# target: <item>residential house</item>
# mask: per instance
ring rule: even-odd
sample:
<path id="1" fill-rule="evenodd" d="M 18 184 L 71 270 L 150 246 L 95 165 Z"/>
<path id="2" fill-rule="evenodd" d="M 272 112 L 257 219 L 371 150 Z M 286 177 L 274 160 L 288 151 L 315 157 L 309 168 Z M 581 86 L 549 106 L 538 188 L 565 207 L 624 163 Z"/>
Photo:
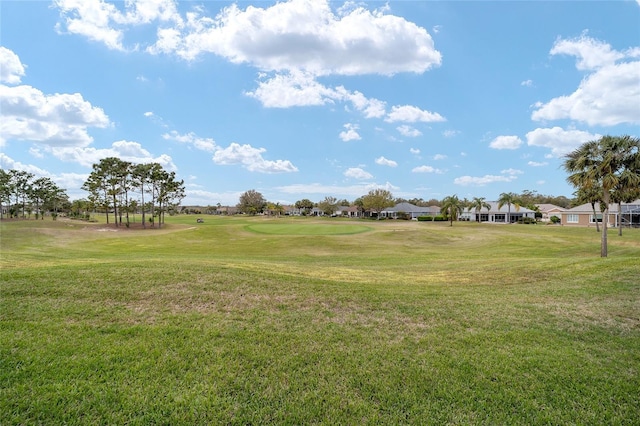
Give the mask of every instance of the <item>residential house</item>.
<path id="1" fill-rule="evenodd" d="M 343 217 L 356 218 L 361 217 L 361 212 L 357 206 L 338 206 L 335 214 L 338 216 Z"/>
<path id="2" fill-rule="evenodd" d="M 509 214 L 509 206 L 506 204 L 498 208 L 498 202 L 487 202 L 491 207 L 490 209 L 482 208 L 477 214 L 475 208 L 465 208 L 460 216 L 459 220 L 478 221 L 478 215 L 480 222 L 499 223 L 505 223 L 509 221 L 514 224 L 524 218 L 530 218 L 535 220 L 535 211 L 523 207 L 517 208 L 512 203 Z"/>
<path id="3" fill-rule="evenodd" d="M 387 209 L 381 212 L 381 217 L 394 218 L 394 219 L 399 218 L 416 219 L 422 216 L 435 216 L 440 214 L 440 208 L 436 206 L 432 206 L 424 207 L 405 202 L 397 204 L 393 207 Z"/>
<path id="4" fill-rule="evenodd" d="M 595 226 L 596 222 L 603 223 L 603 213 L 601 209 L 600 203 L 595 203 L 595 216 L 594 209 L 590 203 L 586 203 L 567 210 L 562 213 L 561 224 L 571 226 Z M 620 212 L 618 209 L 618 204 L 610 203 L 607 225 L 611 227 L 620 226 L 618 225 L 636 227 L 640 226 L 640 199 L 630 203 L 622 203 Z"/>
<path id="5" fill-rule="evenodd" d="M 539 210 L 542 215 L 541 220 L 543 222 L 551 222 L 551 217 L 556 216 L 559 220 L 561 217 L 563 212 L 567 210 L 565 208 L 557 206 L 553 204 L 541 204 L 536 204 Z"/>

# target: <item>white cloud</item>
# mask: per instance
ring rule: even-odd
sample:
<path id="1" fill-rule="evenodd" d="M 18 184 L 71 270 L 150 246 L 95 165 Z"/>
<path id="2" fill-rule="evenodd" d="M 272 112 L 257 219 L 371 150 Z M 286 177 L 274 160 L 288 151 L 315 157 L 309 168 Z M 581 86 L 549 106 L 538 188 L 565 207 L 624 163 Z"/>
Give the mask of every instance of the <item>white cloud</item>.
<path id="1" fill-rule="evenodd" d="M 605 66 L 614 64 L 617 61 L 625 57 L 625 54 L 612 49 L 610 45 L 601 41 L 592 38 L 583 33 L 580 37 L 572 39 L 557 39 L 550 52 L 551 55 L 558 55 L 562 54 L 566 55 L 575 56 L 577 60 L 576 66 L 578 70 L 594 70 Z"/>
<path id="2" fill-rule="evenodd" d="M 502 174 L 511 175 L 511 176 L 515 175 L 519 175 L 524 173 L 524 172 L 518 169 L 508 168 L 510 169 L 505 169 L 501 171 Z"/>
<path id="3" fill-rule="evenodd" d="M 526 137 L 528 146 L 537 146 L 551 149 L 551 153 L 556 157 L 560 157 L 572 151 L 582 144 L 589 141 L 599 139 L 601 135 L 578 130 L 565 130 L 559 127 L 551 128 L 539 128 L 527 133 Z"/>
<path id="4" fill-rule="evenodd" d="M 210 138 L 201 138 L 197 136 L 192 132 L 185 134 L 180 135 L 177 131 L 173 130 L 172 132 L 166 133 L 162 135 L 163 139 L 168 140 L 172 140 L 192 146 L 199 150 L 210 152 L 214 152 L 219 148 L 216 144 L 214 140 Z"/>
<path id="5" fill-rule="evenodd" d="M 578 39 L 557 41 L 551 51 L 552 54 L 565 54 L 577 56 L 578 60 L 576 65 L 578 69 L 591 72 L 580 83 L 576 91 L 569 95 L 557 97 L 546 103 L 538 103 L 531 117 L 534 121 L 568 119 L 586 123 L 592 126 L 597 125 L 612 126 L 623 123 L 634 124 L 640 123 L 640 61 L 616 62 L 622 59 L 636 58 L 640 56 L 640 48 L 633 48 L 623 52 L 613 50 L 609 44 L 584 36 Z"/>
<path id="6" fill-rule="evenodd" d="M 286 74 L 277 74 L 265 80 L 259 81 L 258 86 L 254 92 L 246 92 L 245 94 L 258 100 L 266 107 L 277 108 L 287 108 L 295 106 L 316 106 L 334 102 L 334 100 L 340 97 L 335 91 L 322 85 L 315 80 L 313 76 L 307 73 L 295 72 Z"/>
<path id="7" fill-rule="evenodd" d="M 402 125 L 398 127 L 397 128 L 397 129 L 403 136 L 408 137 L 417 137 L 422 135 L 423 134 L 419 130 L 407 125 Z"/>
<path id="8" fill-rule="evenodd" d="M 244 92 L 247 96 L 257 99 L 263 106 L 273 108 L 285 108 L 307 106 L 318 106 L 340 102 L 348 102 L 355 109 L 363 114 L 365 118 L 380 118 L 386 114 L 386 103 L 374 98 L 368 98 L 358 91 L 350 91 L 341 86 L 334 88 L 321 85 L 312 74 L 293 71 L 288 73 L 271 75 L 267 74 L 262 74 L 257 88 L 253 91 Z"/>
<path id="9" fill-rule="evenodd" d="M 439 114 L 423 110 L 417 107 L 409 105 L 405 105 L 403 106 L 393 106 L 385 121 L 390 122 L 440 122 L 447 120 Z"/>
<path id="10" fill-rule="evenodd" d="M 232 143 L 226 148 L 217 150 L 213 157 L 214 164 L 223 165 L 241 165 L 248 170 L 253 172 L 268 173 L 298 172 L 298 170 L 289 160 L 278 160 L 274 161 L 266 160 L 261 156 L 267 150 L 263 148 L 255 148 L 247 144 L 241 145 L 236 143 Z"/>
<path id="11" fill-rule="evenodd" d="M 459 133 L 460 135 L 460 131 L 454 130 L 446 130 L 442 132 L 443 136 L 450 138 L 457 136 Z"/>
<path id="12" fill-rule="evenodd" d="M 527 164 L 532 167 L 540 167 L 548 165 L 548 162 L 541 162 L 529 161 Z"/>
<path id="13" fill-rule="evenodd" d="M 371 179 L 373 178 L 373 175 L 367 172 L 361 168 L 348 168 L 344 173 L 345 176 L 351 178 L 362 180 Z"/>
<path id="14" fill-rule="evenodd" d="M 317 183 L 307 184 L 295 184 L 274 188 L 277 190 L 289 194 L 319 194 L 323 195 L 330 194 L 337 197 L 357 197 L 367 194 L 370 190 L 379 189 L 385 189 L 392 192 L 400 189 L 388 182 L 384 184 L 370 183 L 344 186 L 332 185 L 326 185 Z"/>
<path id="15" fill-rule="evenodd" d="M 25 164 L 15 160 L 0 151 L 0 167 L 4 170 L 9 170 L 11 169 L 25 171 L 33 174 L 37 176 L 46 177 L 50 177 L 50 175 L 47 171 L 40 168 L 36 166 Z"/>
<path id="16" fill-rule="evenodd" d="M 101 0 L 54 0 L 54 4 L 60 11 L 61 21 L 56 26 L 56 30 L 60 33 L 66 32 L 84 36 L 91 40 L 105 44 L 109 49 L 120 50 L 127 50 L 123 45 L 124 32 L 132 25 L 148 24 L 156 20 L 163 22 L 168 22 L 172 21 L 181 26 L 183 21 L 178 14 L 174 0 L 134 1 L 125 2 L 125 12 L 120 11 L 114 4 L 107 3 Z"/>
<path id="17" fill-rule="evenodd" d="M 410 148 L 410 153 L 415 155 L 419 155 L 421 151 L 419 150 L 421 149 L 414 148 Z"/>
<path id="18" fill-rule="evenodd" d="M 431 173 L 442 174 L 443 172 L 442 170 L 432 167 L 433 166 L 421 165 L 423 166 L 416 167 L 412 169 L 413 174 L 414 173 Z"/>
<path id="19" fill-rule="evenodd" d="M 143 115 L 146 117 L 153 117 L 154 115 L 154 113 L 150 111 L 146 112 Z"/>
<path id="20" fill-rule="evenodd" d="M 533 81 L 530 79 L 523 81 L 519 84 L 521 84 L 521 86 L 531 87 L 533 85 Z"/>
<path id="21" fill-rule="evenodd" d="M 387 159 L 383 156 L 380 157 L 375 160 L 375 164 L 392 167 L 396 167 L 398 165 L 396 161 L 391 160 Z"/>
<path id="22" fill-rule="evenodd" d="M 519 170 L 510 168 L 511 169 L 502 170 L 500 175 L 486 175 L 478 177 L 468 176 L 462 176 L 454 179 L 454 184 L 465 186 L 483 186 L 494 183 L 499 182 L 511 182 L 517 179 L 517 175 L 523 174 L 523 172 Z"/>
<path id="23" fill-rule="evenodd" d="M 484 186 L 488 184 L 499 182 L 510 182 L 514 180 L 516 176 L 510 175 L 506 176 L 502 175 L 485 175 L 480 177 L 464 176 L 459 177 L 454 179 L 454 184 L 465 186 Z"/>
<path id="24" fill-rule="evenodd" d="M 248 63 L 262 70 L 275 71 L 301 70 L 316 75 L 357 75 L 374 73 L 388 75 L 403 72 L 421 73 L 441 63 L 441 55 L 434 47 L 432 38 L 426 30 L 403 18 L 387 14 L 384 8 L 371 11 L 359 6 L 347 9 L 343 8 L 336 14 L 331 9 L 329 0 L 288 0 L 265 8 L 250 6 L 243 10 L 234 4 L 225 8 L 214 18 L 203 16 L 199 10 L 194 10 L 188 14 L 184 24 L 159 29 L 157 43 L 148 48 L 148 52 L 175 54 L 186 60 L 192 60 L 204 53 L 210 53 L 224 57 L 234 63 Z"/>
<path id="25" fill-rule="evenodd" d="M 82 94 L 59 94 L 47 95 L 35 88 L 25 85 L 11 87 L 0 84 L 0 108 L 3 118 L 0 124 L 0 141 L 11 139 L 36 141 L 54 146 L 86 146 L 91 143 L 93 139 L 87 132 L 87 127 L 95 127 L 104 128 L 110 124 L 108 117 L 101 108 L 95 107 L 83 99 Z"/>
<path id="26" fill-rule="evenodd" d="M 354 140 L 360 140 L 361 138 L 357 131 L 359 127 L 355 124 L 348 123 L 344 125 L 344 126 L 346 130 L 341 132 L 340 132 L 339 136 L 342 141 L 346 142 Z"/>
<path id="27" fill-rule="evenodd" d="M 94 164 L 98 163 L 101 159 L 109 157 L 117 157 L 123 160 L 138 164 L 155 162 L 161 164 L 165 169 L 175 171 L 177 168 L 171 157 L 165 154 L 155 157 L 139 143 L 131 141 L 121 140 L 112 143 L 110 148 L 99 149 L 91 147 L 45 147 L 46 150 L 60 160 L 79 164 L 86 167 L 90 167 Z"/>
<path id="28" fill-rule="evenodd" d="M 25 67 L 21 62 L 18 56 L 13 51 L 2 46 L 0 46 L 0 82 L 10 84 L 20 84 L 22 76 L 25 76 Z"/>
<path id="29" fill-rule="evenodd" d="M 435 155 L 434 155 L 433 159 L 437 161 L 439 160 L 443 160 L 447 158 L 447 156 L 442 154 L 437 154 Z"/>
<path id="30" fill-rule="evenodd" d="M 490 142 L 489 147 L 495 149 L 506 149 L 513 150 L 518 149 L 523 142 L 519 137 L 515 136 L 497 136 L 494 140 Z"/>

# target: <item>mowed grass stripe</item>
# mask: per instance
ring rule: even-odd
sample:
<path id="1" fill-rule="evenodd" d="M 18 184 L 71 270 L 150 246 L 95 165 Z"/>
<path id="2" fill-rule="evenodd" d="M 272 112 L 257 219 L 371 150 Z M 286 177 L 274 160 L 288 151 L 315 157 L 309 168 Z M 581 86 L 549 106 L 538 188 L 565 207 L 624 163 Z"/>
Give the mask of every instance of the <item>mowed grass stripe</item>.
<path id="1" fill-rule="evenodd" d="M 274 224 L 254 224 L 245 226 L 245 229 L 250 231 L 264 234 L 283 235 L 351 235 L 369 231 L 373 228 L 367 226 L 348 224 L 304 224 L 297 222 L 296 223 Z"/>

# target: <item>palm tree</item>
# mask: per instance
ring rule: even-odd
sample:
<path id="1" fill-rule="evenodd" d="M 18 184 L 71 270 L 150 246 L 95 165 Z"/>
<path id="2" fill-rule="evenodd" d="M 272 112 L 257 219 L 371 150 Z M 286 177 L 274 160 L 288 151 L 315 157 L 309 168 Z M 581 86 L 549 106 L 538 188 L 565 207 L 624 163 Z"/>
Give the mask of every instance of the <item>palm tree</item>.
<path id="1" fill-rule="evenodd" d="M 512 204 L 518 212 L 520 207 L 520 202 L 516 194 L 512 192 L 507 193 L 501 193 L 497 203 L 498 210 L 506 204 L 508 207 L 507 223 L 511 223 L 511 218 L 510 214 L 511 208 Z"/>
<path id="2" fill-rule="evenodd" d="M 463 204 L 461 200 L 455 195 L 451 195 L 453 196 L 448 196 L 443 199 L 441 205 L 441 213 L 445 214 L 450 220 L 450 226 L 452 226 L 454 219 L 457 219 L 458 215 L 462 213 L 463 208 Z"/>
<path id="3" fill-rule="evenodd" d="M 607 225 L 609 213 L 609 205 L 613 196 L 617 196 L 614 192 L 623 193 L 628 189 L 637 188 L 640 184 L 640 139 L 627 136 L 616 137 L 610 136 L 603 136 L 598 140 L 586 142 L 575 150 L 567 155 L 563 167 L 570 174 L 566 180 L 577 188 L 595 189 L 601 193 L 601 199 L 604 206 L 603 215 L 603 222 L 601 238 L 601 257 L 607 257 L 608 252 L 607 235 Z"/>
<path id="4" fill-rule="evenodd" d="M 491 204 L 487 203 L 484 197 L 474 197 L 469 204 L 469 207 L 474 209 L 476 214 L 476 221 L 480 223 L 480 213 L 482 208 L 486 208 L 488 210 L 492 209 L 491 208 Z"/>

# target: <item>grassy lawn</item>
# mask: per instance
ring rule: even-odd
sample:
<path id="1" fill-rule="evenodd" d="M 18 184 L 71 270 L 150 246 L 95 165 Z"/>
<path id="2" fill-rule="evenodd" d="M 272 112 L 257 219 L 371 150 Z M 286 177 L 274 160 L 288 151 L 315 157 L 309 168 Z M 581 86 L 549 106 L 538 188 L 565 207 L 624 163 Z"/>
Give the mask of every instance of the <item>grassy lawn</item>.
<path id="1" fill-rule="evenodd" d="M 137 230 L 73 221 L 16 221 L 0 223 L 0 424 L 438 424 L 638 424 L 640 405 L 640 230 L 625 230 L 622 238 L 610 231 L 609 259 L 599 258 L 599 235 L 594 229 L 531 225 L 488 225 L 328 219 L 203 216 L 205 223 L 197 223 L 194 216 L 169 217 L 164 229 Z"/>

